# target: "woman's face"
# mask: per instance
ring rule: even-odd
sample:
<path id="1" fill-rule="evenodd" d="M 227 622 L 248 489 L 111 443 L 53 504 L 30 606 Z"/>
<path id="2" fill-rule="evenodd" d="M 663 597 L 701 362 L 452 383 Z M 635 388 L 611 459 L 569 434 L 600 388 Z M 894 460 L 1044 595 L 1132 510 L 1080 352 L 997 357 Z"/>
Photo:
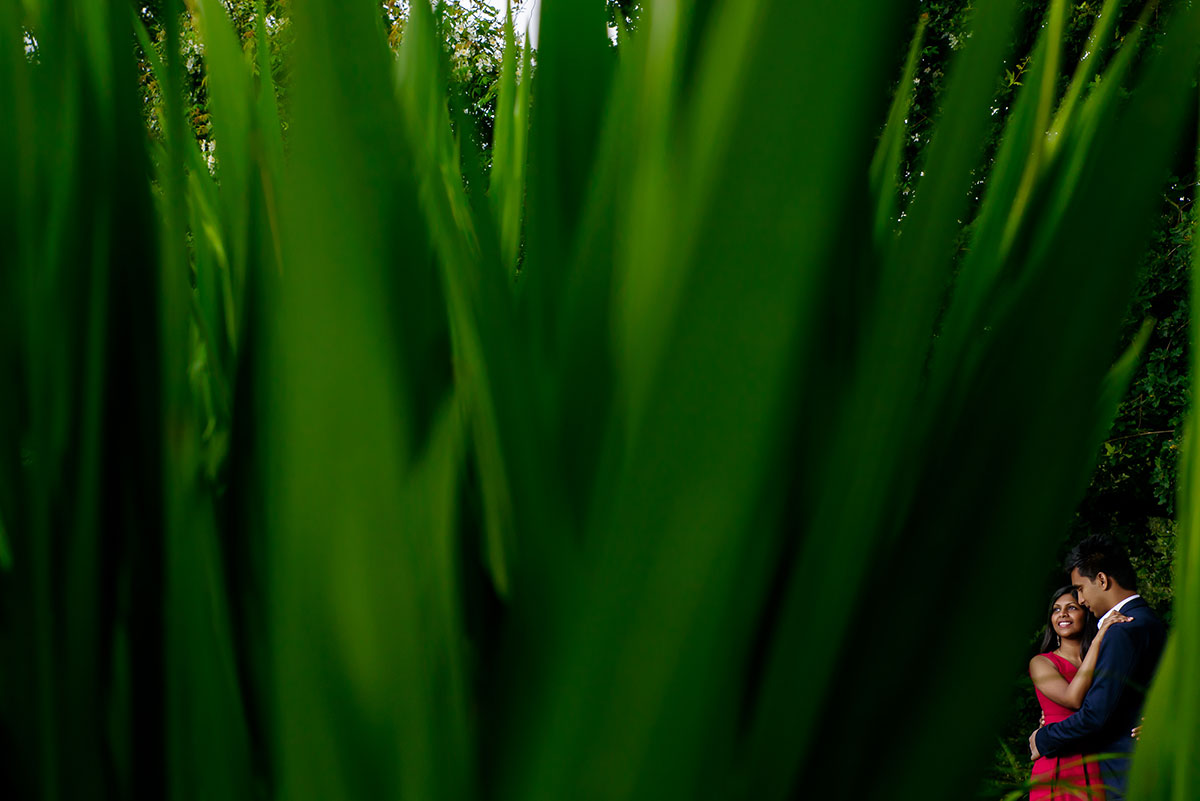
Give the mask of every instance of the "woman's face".
<path id="1" fill-rule="evenodd" d="M 1086 612 L 1071 594 L 1064 594 L 1055 600 L 1051 610 L 1050 623 L 1053 630 L 1063 639 L 1081 636 L 1086 616 Z"/>

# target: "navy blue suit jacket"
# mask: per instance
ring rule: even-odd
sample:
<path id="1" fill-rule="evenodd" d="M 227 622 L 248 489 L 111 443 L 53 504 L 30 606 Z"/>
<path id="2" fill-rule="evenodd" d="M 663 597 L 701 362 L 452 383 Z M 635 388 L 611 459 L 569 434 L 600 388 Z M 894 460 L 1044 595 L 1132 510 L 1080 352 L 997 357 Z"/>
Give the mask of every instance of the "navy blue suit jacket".
<path id="1" fill-rule="evenodd" d="M 1063 721 L 1045 726 L 1037 731 L 1035 740 L 1039 753 L 1048 757 L 1079 754 L 1116 753 L 1127 755 L 1133 750 L 1132 728 L 1138 724 L 1145 695 L 1161 656 L 1166 637 L 1165 625 L 1142 598 L 1136 598 L 1125 604 L 1120 611 L 1134 620 L 1110 626 L 1100 647 L 1095 677 L 1080 709 Z M 1101 761 L 1102 779 L 1117 792 L 1109 794 L 1110 799 L 1123 798 L 1129 759 L 1125 757 Z"/>

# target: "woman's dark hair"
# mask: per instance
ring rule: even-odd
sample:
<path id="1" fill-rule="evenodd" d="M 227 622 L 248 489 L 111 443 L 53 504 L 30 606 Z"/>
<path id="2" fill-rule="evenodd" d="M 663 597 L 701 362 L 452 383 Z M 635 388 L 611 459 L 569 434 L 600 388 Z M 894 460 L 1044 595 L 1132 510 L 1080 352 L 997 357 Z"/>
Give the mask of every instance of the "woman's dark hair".
<path id="1" fill-rule="evenodd" d="M 1071 595 L 1078 603 L 1078 595 L 1072 586 L 1064 586 L 1055 591 L 1050 598 L 1044 628 L 1044 634 L 1037 653 L 1047 653 L 1058 647 L 1059 639 L 1052 622 L 1054 604 L 1064 595 Z M 1085 608 L 1085 617 L 1081 642 L 1080 658 L 1084 657 L 1097 631 L 1097 620 L 1091 612 Z"/>

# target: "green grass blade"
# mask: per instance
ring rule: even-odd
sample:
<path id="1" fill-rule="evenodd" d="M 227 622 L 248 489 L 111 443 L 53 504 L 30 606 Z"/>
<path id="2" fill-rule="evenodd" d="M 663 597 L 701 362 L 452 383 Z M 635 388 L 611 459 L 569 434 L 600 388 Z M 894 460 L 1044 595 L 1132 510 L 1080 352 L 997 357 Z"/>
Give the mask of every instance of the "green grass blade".
<path id="1" fill-rule="evenodd" d="M 523 264 L 522 284 L 529 315 L 541 349 L 551 358 L 561 318 L 556 306 L 569 275 L 572 253 L 594 162 L 598 136 L 616 59 L 605 36 L 605 7 L 599 2 L 545 4 L 541 9 L 534 94 L 537 98 L 530 121 L 525 220 L 528 229 L 535 228 L 541 233 L 528 241 Z"/>
<path id="2" fill-rule="evenodd" d="M 1130 778 L 1129 796 L 1156 801 L 1178 801 L 1194 795 L 1200 790 L 1200 692 L 1194 679 L 1200 664 L 1200 612 L 1194 600 L 1200 596 L 1200 439 L 1195 411 L 1190 414 L 1185 434 L 1179 481 L 1179 531 L 1176 549 L 1173 587 L 1176 599 L 1168 644 L 1146 702 L 1143 733 L 1136 752 Z M 1193 202 L 1191 292 L 1194 299 L 1200 291 L 1200 245 L 1198 205 Z M 1194 318 L 1191 324 L 1192 376 L 1200 375 L 1200 328 Z M 1198 142 L 1197 154 L 1200 165 L 1200 146 Z"/>
<path id="3" fill-rule="evenodd" d="M 1027 79 L 1019 89 L 1001 137 L 979 213 L 973 224 L 974 229 L 955 284 L 933 357 L 931 382 L 935 393 L 944 391 L 964 368 L 962 350 L 974 341 L 983 325 L 979 319 L 983 309 L 996 302 L 1001 293 L 997 285 L 1004 278 L 1006 269 L 1020 269 L 1020 259 L 1008 259 L 1003 244 L 1009 225 L 1023 218 L 1014 215 L 1016 198 L 1029 171 L 1031 148 L 1036 147 L 1039 137 L 1037 126 L 1045 73 L 1048 68 L 1049 30 L 1043 27 L 1033 50 L 1032 63 Z"/>
<path id="4" fill-rule="evenodd" d="M 1109 124 L 1115 108 L 1119 105 L 1121 94 L 1127 78 L 1131 73 L 1151 17 L 1157 8 L 1156 3 L 1149 3 L 1131 32 L 1124 37 L 1120 48 L 1103 74 L 1101 83 L 1086 99 L 1078 111 L 1076 120 L 1067 121 L 1067 137 L 1076 137 L 1079 141 L 1071 150 L 1065 169 L 1065 176 L 1057 193 L 1056 201 L 1048 206 L 1048 213 L 1056 219 L 1065 212 L 1067 201 L 1091 154 L 1090 147 L 1092 142 Z"/>
<path id="5" fill-rule="evenodd" d="M 30 129 L 33 117 L 29 106 L 28 66 L 21 50 L 21 29 L 19 9 L 10 3 L 0 10 L 0 106 L 12 110 L 13 124 L 0 131 L 0 196 L 0 237 L 11 244 L 0 258 L 0 323 L 0 373 L 11 386 L 20 386 L 20 343 L 25 323 L 20 310 L 29 241 L 28 220 L 30 205 L 27 190 L 30 183 L 30 159 L 20 157 L 29 151 Z M 20 463 L 20 410 L 24 393 L 10 392 L 0 402 L 0 491 L 0 569 L 7 570 L 12 567 L 12 547 L 7 525 L 13 527 L 18 508 Z"/>
<path id="6" fill-rule="evenodd" d="M 1128 346 L 1106 374 L 1100 393 L 1097 416 L 1098 426 L 1096 437 L 1100 439 L 1107 437 L 1121 402 L 1125 397 L 1146 345 L 1157 324 L 1156 320 L 1147 318 Z"/>
<path id="7" fill-rule="evenodd" d="M 0 520 L 0 569 L 7 571 L 12 569 L 12 556 L 11 547 L 8 542 L 8 534 L 1 517 Z"/>
<path id="8" fill-rule="evenodd" d="M 168 546 L 168 607 L 172 610 L 169 643 L 173 658 L 170 668 L 171 724 L 175 740 L 170 771 L 172 797 L 179 799 L 225 798 L 234 800 L 254 798 L 256 778 L 245 706 L 237 673 L 234 636 L 230 620 L 229 593 L 217 540 L 218 525 L 207 493 L 181 491 L 176 499 L 179 526 Z"/>
<path id="9" fill-rule="evenodd" d="M 196 22 L 204 47 L 214 139 L 218 148 L 216 155 L 220 187 L 222 228 L 228 232 L 228 258 L 217 275 L 223 300 L 223 331 L 227 339 L 223 346 L 233 353 L 237 348 L 240 299 L 245 285 L 248 254 L 251 155 L 250 138 L 254 100 L 249 66 L 225 9 L 217 0 L 198 0 Z"/>
<path id="10" fill-rule="evenodd" d="M 800 542 L 792 560 L 793 574 L 812 578 L 804 583 L 792 579 L 776 627 L 778 638 L 771 644 L 748 748 L 758 761 L 781 761 L 780 750 L 816 736 L 805 728 L 818 718 L 820 699 L 805 693 L 805 683 L 824 687 L 836 670 L 838 644 L 854 608 L 839 606 L 816 620 L 808 620 L 804 600 L 810 595 L 857 595 L 868 579 L 867 562 L 842 558 L 846 548 L 865 553 L 885 541 L 903 510 L 897 488 L 916 473 L 903 467 L 914 432 L 909 423 L 917 407 L 920 376 L 934 322 L 949 276 L 953 237 L 965 205 L 970 172 L 979 159 L 978 145 L 989 122 L 988 108 L 996 70 L 1006 50 L 1015 4 L 1003 0 L 979 7 L 970 43 L 953 66 L 944 113 L 927 152 L 928 164 L 898 238 L 894 242 L 873 294 L 876 310 L 863 318 L 862 350 L 850 352 L 855 368 L 840 407 L 830 410 L 840 419 L 829 441 L 830 459 L 815 479 L 811 533 Z M 827 645 L 815 656 L 805 645 L 812 637 Z M 858 456 L 864 447 L 879 455 L 865 463 Z M 797 674 L 807 675 L 804 683 L 794 681 Z"/>
<path id="11" fill-rule="evenodd" d="M 271 247 L 276 271 L 282 271 L 278 193 L 284 164 L 284 149 L 277 95 L 277 88 L 272 69 L 270 49 L 266 25 L 266 15 L 262 0 L 256 0 L 255 30 L 258 60 L 258 97 L 255 117 L 257 140 L 261 145 L 259 178 L 264 208 L 268 221 Z"/>
<path id="12" fill-rule="evenodd" d="M 214 532 L 205 528 L 194 497 L 197 421 L 191 413 L 188 379 L 193 298 L 191 294 L 189 254 L 186 243 L 188 227 L 188 157 L 196 148 L 194 135 L 183 109 L 182 4 L 176 0 L 164 4 L 165 56 L 160 84 L 163 98 L 161 121 L 166 143 L 157 172 L 162 194 L 160 205 L 159 304 L 158 340 L 161 344 L 158 395 L 162 404 L 160 454 L 162 521 L 155 568 L 166 575 L 158 588 L 167 619 L 179 619 L 180 627 L 163 630 L 160 644 L 163 681 L 165 736 L 162 743 L 164 774 L 155 778 L 163 785 L 160 793 L 185 798 L 196 787 L 229 792 L 237 782 L 238 730 L 213 731 L 211 720 L 230 720 L 230 700 L 211 693 L 214 681 L 220 686 L 221 673 L 191 673 L 193 637 L 211 632 L 205 625 L 213 599 L 211 586 L 196 580 L 191 559 Z M 137 687 L 139 665 L 144 659 L 137 649 L 138 631 L 131 631 L 131 683 Z M 208 640 L 205 654 L 220 666 L 223 641 L 218 636 Z M 139 725 L 136 713 L 129 724 L 135 733 Z M 135 736 L 130 747 L 135 754 L 141 746 Z"/>
<path id="13" fill-rule="evenodd" d="M 918 21 L 910 46 L 903 71 L 889 111 L 887 122 L 878 144 L 870 169 L 871 192 L 877 199 L 874 228 L 875 237 L 880 243 L 884 242 L 885 236 L 896 224 L 897 189 L 896 185 L 906 134 L 906 121 L 913 99 L 913 82 L 915 78 L 925 32 L 929 19 L 928 14 L 922 14 Z"/>
<path id="14" fill-rule="evenodd" d="M 410 17 L 398 65 L 398 92 L 408 129 L 408 138 L 417 167 L 423 217 L 434 240 L 446 296 L 464 408 L 473 424 L 485 509 L 485 559 L 497 592 L 504 597 L 510 594 L 514 528 L 512 489 L 507 456 L 515 444 L 501 439 L 494 387 L 495 372 L 508 359 L 487 357 L 485 349 L 503 342 L 504 312 L 508 307 L 507 271 L 498 269 L 496 253 L 484 252 L 463 187 L 458 154 L 451 131 L 440 75 L 438 46 L 432 14 L 420 6 Z M 514 157 L 516 143 L 510 143 L 508 157 Z M 490 346 L 485 342 L 484 331 L 498 333 L 488 338 Z M 482 316 L 490 308 L 491 317 Z"/>
<path id="15" fill-rule="evenodd" d="M 272 686 L 270 690 L 280 799 L 347 797 L 464 798 L 472 793 L 467 688 L 471 685 L 457 651 L 462 633 L 448 610 L 456 589 L 439 552 L 454 529 L 452 484 L 460 462 L 454 412 L 447 412 L 451 366 L 443 300 L 431 256 L 434 232 L 427 230 L 418 201 L 421 184 L 377 8 L 368 3 L 311 2 L 294 7 L 295 40 L 289 161 L 281 212 L 285 270 L 262 360 L 264 400 L 274 416 L 266 433 L 265 492 L 277 502 L 268 509 Z M 415 79 L 433 83 L 436 76 L 425 72 Z"/>
<path id="16" fill-rule="evenodd" d="M 1098 13 L 1097 18 L 1063 100 L 1049 129 L 1047 149 L 1052 154 L 1065 128 L 1070 122 L 1079 101 L 1097 73 L 1101 59 L 1100 53 L 1107 45 L 1116 25 L 1119 11 L 1125 0 L 1106 0 Z"/>
<path id="17" fill-rule="evenodd" d="M 131 7 L 130 12 L 134 31 L 143 56 L 146 60 L 152 75 L 160 86 L 165 86 L 165 68 L 156 49 L 150 41 L 149 34 L 137 10 Z"/>
<path id="18" fill-rule="evenodd" d="M 277 97 L 276 83 L 272 70 L 270 47 L 266 24 L 266 14 L 262 0 L 256 0 L 255 10 L 255 32 L 257 52 L 257 66 L 259 82 L 256 124 L 261 137 L 264 154 L 272 184 L 264 186 L 264 191 L 271 200 L 273 209 L 275 204 L 273 188 L 281 173 L 283 166 L 284 152 Z M 277 239 L 277 225 L 272 223 Z"/>
<path id="19" fill-rule="evenodd" d="M 524 144 L 528 129 L 528 84 L 532 77 L 527 69 L 522 72 L 522 87 L 518 90 L 517 73 L 517 58 L 519 50 L 515 40 L 510 2 L 506 12 L 504 49 L 497 98 L 497 107 L 489 190 L 492 200 L 501 240 L 501 258 L 512 274 L 516 274 L 524 188 Z"/>
<path id="20" fill-rule="evenodd" d="M 587 798 L 694 797 L 727 789 L 704 783 L 711 776 L 729 777 L 739 750 L 733 742 L 738 712 L 726 691 L 742 678 L 739 654 L 751 634 L 772 542 L 747 536 L 761 512 L 776 501 L 764 488 L 789 390 L 788 375 L 807 366 L 794 347 L 813 332 L 806 325 L 826 276 L 823 256 L 837 239 L 849 194 L 841 175 L 868 160 L 879 112 L 849 99 L 876 95 L 886 81 L 882 46 L 897 20 L 896 10 L 849 8 L 844 12 L 866 21 L 851 34 L 797 3 L 736 3 L 724 9 L 743 25 L 715 26 L 710 34 L 732 53 L 733 71 L 702 69 L 690 91 L 698 118 L 721 120 L 717 127 L 687 126 L 676 131 L 683 154 L 670 176 L 663 235 L 676 238 L 669 260 L 653 259 L 667 250 L 658 242 L 644 264 L 651 270 L 680 270 L 674 312 L 660 329 L 661 343 L 642 352 L 638 338 L 617 342 L 618 383 L 637 368 L 649 389 L 619 396 L 600 465 L 614 471 L 598 484 L 586 532 L 583 582 L 542 626 L 548 641 L 538 647 L 549 663 L 534 703 L 513 711 L 520 736 L 503 761 L 513 776 L 503 798 L 560 798 L 586 788 Z M 746 796 L 768 798 L 785 796 L 812 721 L 794 706 L 788 709 L 790 737 L 779 737 L 746 772 L 755 782 Z M 829 67 L 828 80 L 815 81 L 790 55 L 798 51 Z M 648 282 L 613 294 L 640 309 L 655 308 L 632 294 L 656 284 Z M 820 123 L 828 113 L 840 120 L 837 128 Z M 545 95 L 537 94 L 535 115 L 544 109 Z"/>
<path id="21" fill-rule="evenodd" d="M 1040 173 L 1044 168 L 1044 157 L 1051 114 L 1056 102 L 1060 55 L 1065 13 L 1065 0 L 1052 0 L 1048 15 L 1043 39 L 1044 45 L 1040 55 L 1044 63 L 1039 73 L 1039 82 L 1036 109 L 1032 130 L 1032 138 L 1025 164 L 1025 170 L 1013 201 L 1013 206 L 1001 245 L 1004 252 L 1010 248 Z"/>

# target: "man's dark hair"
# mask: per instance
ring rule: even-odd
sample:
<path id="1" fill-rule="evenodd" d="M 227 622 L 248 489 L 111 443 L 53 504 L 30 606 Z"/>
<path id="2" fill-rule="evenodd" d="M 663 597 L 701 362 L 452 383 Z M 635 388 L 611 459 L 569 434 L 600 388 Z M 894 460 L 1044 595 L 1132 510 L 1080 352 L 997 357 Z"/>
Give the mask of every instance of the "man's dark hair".
<path id="1" fill-rule="evenodd" d="M 1123 547 L 1106 535 L 1092 535 L 1081 541 L 1069 552 L 1064 563 L 1065 571 L 1069 574 L 1074 569 L 1078 569 L 1081 575 L 1093 581 L 1100 571 L 1113 579 L 1124 589 L 1137 592 L 1137 576 Z"/>

